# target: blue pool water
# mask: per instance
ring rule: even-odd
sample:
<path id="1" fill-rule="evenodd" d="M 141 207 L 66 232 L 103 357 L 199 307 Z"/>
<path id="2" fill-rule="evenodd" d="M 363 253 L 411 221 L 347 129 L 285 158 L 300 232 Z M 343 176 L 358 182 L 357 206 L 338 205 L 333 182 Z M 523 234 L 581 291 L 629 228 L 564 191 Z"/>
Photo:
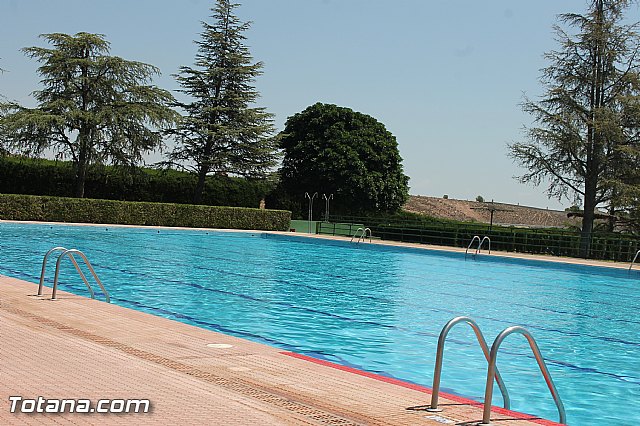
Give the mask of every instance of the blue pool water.
<path id="1" fill-rule="evenodd" d="M 57 245 L 83 249 L 111 294 L 113 303 L 364 370 L 431 386 L 438 333 L 447 321 L 457 315 L 467 315 L 476 319 L 490 343 L 499 332 L 510 325 L 525 325 L 536 338 L 567 409 L 569 425 L 624 425 L 640 423 L 640 376 L 640 273 L 621 270 L 504 259 L 492 255 L 465 261 L 462 254 L 312 240 L 306 238 L 243 233 L 35 225 L 0 223 L 1 274 L 37 283 L 43 253 Z M 505 341 L 497 361 L 512 399 L 512 408 L 557 421 L 557 411 L 524 338 L 514 334 Z M 453 329 L 446 346 L 442 390 L 479 400 L 483 398 L 486 363 L 470 329 L 462 324 Z M 61 289 L 84 295 L 88 293 L 68 262 L 61 276 Z M 54 261 L 50 262 L 48 284 L 50 287 Z M 496 389 L 494 405 L 503 403 Z"/>

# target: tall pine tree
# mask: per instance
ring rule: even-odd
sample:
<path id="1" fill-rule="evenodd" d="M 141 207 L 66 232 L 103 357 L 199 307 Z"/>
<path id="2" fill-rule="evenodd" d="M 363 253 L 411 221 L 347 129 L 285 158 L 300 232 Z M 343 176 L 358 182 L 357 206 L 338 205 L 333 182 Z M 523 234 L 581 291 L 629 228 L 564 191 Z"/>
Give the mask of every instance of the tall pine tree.
<path id="1" fill-rule="evenodd" d="M 640 156 L 640 107 L 640 42 L 634 26 L 623 24 L 623 13 L 628 5 L 629 0 L 592 0 L 587 14 L 565 14 L 560 17 L 562 22 L 578 30 L 571 36 L 559 26 L 555 27 L 560 48 L 545 55 L 550 64 L 543 72 L 542 82 L 546 89 L 541 101 L 524 100 L 524 109 L 534 117 L 536 125 L 528 130 L 529 143 L 518 143 L 510 146 L 511 156 L 530 171 L 519 180 L 538 184 L 545 180 L 550 182 L 548 194 L 559 198 L 565 196 L 582 200 L 583 214 L 580 253 L 583 257 L 589 256 L 596 207 L 608 205 L 614 213 L 632 187 L 630 178 L 637 173 Z"/>
<path id="2" fill-rule="evenodd" d="M 238 5 L 226 0 L 218 0 L 211 10 L 213 23 L 204 22 L 200 40 L 195 42 L 198 47 L 194 67 L 181 67 L 180 72 L 176 77 L 181 87 L 180 91 L 189 97 L 191 101 L 177 104 L 185 111 L 184 117 L 170 133 L 176 140 L 176 146 L 169 157 L 170 163 L 193 170 L 198 177 L 193 199 L 195 204 L 201 201 L 207 175 L 212 173 L 231 174 L 253 177 L 263 177 L 277 162 L 277 144 L 272 137 L 273 132 L 272 115 L 263 108 L 252 106 L 259 96 L 254 86 L 255 78 L 260 75 L 263 66 L 261 62 L 254 63 L 245 42 L 245 32 L 251 27 L 249 22 L 242 23 L 234 14 L 234 10 Z"/>
<path id="3" fill-rule="evenodd" d="M 53 48 L 29 47 L 22 50 L 25 54 L 41 63 L 38 72 L 42 77 L 42 89 L 33 93 L 39 105 L 35 108 L 25 108 L 13 103 L 0 103 L 0 134 L 9 149 L 29 155 L 39 155 L 46 149 L 51 149 L 60 157 L 70 156 L 75 169 L 75 196 L 83 197 L 87 169 L 91 164 L 109 162 L 113 164 L 132 166 L 140 162 L 144 153 L 155 150 L 161 146 L 163 141 L 161 129 L 172 124 L 177 114 L 168 106 L 175 101 L 170 93 L 150 84 L 154 76 L 159 74 L 159 70 L 154 66 L 109 55 L 109 43 L 103 35 L 82 32 L 74 35 L 59 33 L 41 35 Z"/>

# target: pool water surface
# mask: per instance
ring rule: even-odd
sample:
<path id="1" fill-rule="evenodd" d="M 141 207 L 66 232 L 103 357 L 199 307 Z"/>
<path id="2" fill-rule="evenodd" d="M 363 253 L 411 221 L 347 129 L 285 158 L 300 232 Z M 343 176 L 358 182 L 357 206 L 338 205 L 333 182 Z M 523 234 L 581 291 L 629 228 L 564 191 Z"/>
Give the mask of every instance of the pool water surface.
<path id="1" fill-rule="evenodd" d="M 87 255 L 116 304 L 356 368 L 431 387 L 438 334 L 448 320 L 464 314 L 476 319 L 490 344 L 501 330 L 512 325 L 523 325 L 534 335 L 565 405 L 569 424 L 623 425 L 640 423 L 640 413 L 633 409 L 640 400 L 640 273 L 622 270 L 485 256 L 465 260 L 463 254 L 257 233 L 157 229 L 0 223 L 0 248 L 3 254 L 0 274 L 38 283 L 43 254 L 55 245 L 80 249 Z M 557 421 L 557 411 L 524 337 L 512 334 L 503 344 L 497 363 L 510 394 L 513 409 Z M 441 390 L 483 401 L 487 364 L 470 328 L 460 324 L 452 330 L 446 343 Z M 59 288 L 82 295 L 89 294 L 69 262 L 65 262 Z M 50 261 L 46 285 L 52 286 L 54 262 Z M 496 385 L 493 405 L 503 404 Z"/>

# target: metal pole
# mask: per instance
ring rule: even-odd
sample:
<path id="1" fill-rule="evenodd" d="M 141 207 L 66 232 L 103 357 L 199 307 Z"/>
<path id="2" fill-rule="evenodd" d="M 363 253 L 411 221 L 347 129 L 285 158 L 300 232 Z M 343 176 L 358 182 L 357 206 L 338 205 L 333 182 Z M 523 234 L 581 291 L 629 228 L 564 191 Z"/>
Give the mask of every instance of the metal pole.
<path id="1" fill-rule="evenodd" d="M 64 251 L 68 250 L 64 247 L 54 247 L 46 253 L 43 259 L 42 267 L 41 272 L 38 289 L 37 296 L 42 296 L 43 294 L 43 289 L 45 273 L 46 266 L 48 258 L 53 252 L 58 251 Z"/>
<path id="2" fill-rule="evenodd" d="M 324 195 L 323 193 L 323 198 L 325 201 L 325 222 L 328 222 L 329 220 L 329 201 L 333 199 L 333 194 L 330 194 L 328 198 L 325 193 Z"/>
<path id="3" fill-rule="evenodd" d="M 309 199 L 308 220 L 308 233 L 312 234 L 311 230 L 312 214 L 313 203 L 313 200 L 318 197 L 318 193 L 316 191 L 311 197 L 308 192 L 305 192 L 305 198 Z"/>

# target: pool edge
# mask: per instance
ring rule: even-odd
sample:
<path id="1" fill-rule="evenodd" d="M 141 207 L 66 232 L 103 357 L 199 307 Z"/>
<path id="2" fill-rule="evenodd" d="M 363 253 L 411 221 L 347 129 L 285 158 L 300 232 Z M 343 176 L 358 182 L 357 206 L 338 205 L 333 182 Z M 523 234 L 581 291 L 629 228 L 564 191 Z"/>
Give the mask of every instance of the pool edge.
<path id="1" fill-rule="evenodd" d="M 280 354 L 343 371 L 402 387 L 432 395 L 432 389 L 427 387 L 398 379 L 377 374 L 358 369 L 305 355 L 293 352 L 283 351 Z M 492 406 L 491 411 L 496 413 L 513 417 L 518 420 L 524 420 L 536 423 L 545 426 L 564 426 L 560 423 L 556 422 L 536 416 L 511 410 L 496 406 Z M 483 403 L 456 395 L 443 392 L 439 394 L 445 398 L 463 404 L 473 406 L 483 406 Z"/>

